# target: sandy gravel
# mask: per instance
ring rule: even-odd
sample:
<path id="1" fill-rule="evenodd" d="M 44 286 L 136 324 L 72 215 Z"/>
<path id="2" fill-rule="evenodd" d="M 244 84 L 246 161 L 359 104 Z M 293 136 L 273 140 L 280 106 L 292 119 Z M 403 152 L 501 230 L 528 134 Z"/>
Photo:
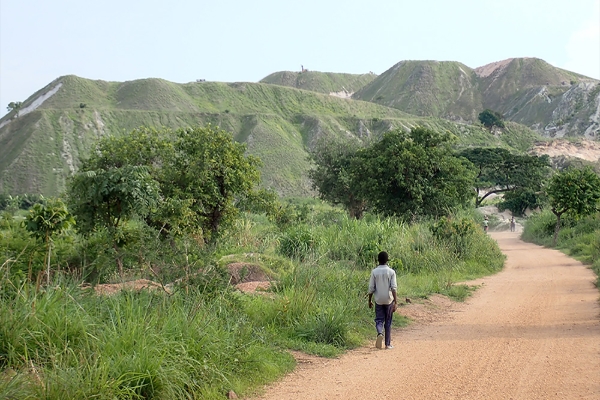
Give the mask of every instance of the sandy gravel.
<path id="1" fill-rule="evenodd" d="M 482 286 L 467 302 L 444 306 L 434 319 L 393 333 L 393 350 L 378 350 L 371 347 L 358 349 L 334 360 L 298 355 L 299 364 L 295 372 L 267 388 L 262 399 L 515 399 L 600 399 L 600 319 L 599 292 L 593 285 L 594 274 L 580 263 L 558 252 L 522 242 L 514 232 L 492 233 L 508 257 L 506 268 L 501 273 L 481 280 Z M 411 305 L 398 310 L 410 314 Z"/>

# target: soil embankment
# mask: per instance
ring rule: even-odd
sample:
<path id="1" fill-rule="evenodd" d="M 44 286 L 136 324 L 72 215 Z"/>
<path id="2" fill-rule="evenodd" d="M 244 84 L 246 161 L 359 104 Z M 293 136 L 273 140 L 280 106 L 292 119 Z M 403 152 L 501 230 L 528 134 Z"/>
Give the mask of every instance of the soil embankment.
<path id="1" fill-rule="evenodd" d="M 480 280 L 482 287 L 464 303 L 442 304 L 444 311 L 433 313 L 434 317 L 393 333 L 393 350 L 378 350 L 374 348 L 362 348 L 335 359 L 300 356 L 297 370 L 268 388 L 261 400 L 279 399 L 513 399 L 600 399 L 600 311 L 598 290 L 593 286 L 594 275 L 588 268 L 559 252 L 519 241 L 517 233 L 501 232 L 492 234 L 508 257 L 506 267 L 501 273 Z M 410 312 L 410 306 L 400 308 L 399 313 Z"/>

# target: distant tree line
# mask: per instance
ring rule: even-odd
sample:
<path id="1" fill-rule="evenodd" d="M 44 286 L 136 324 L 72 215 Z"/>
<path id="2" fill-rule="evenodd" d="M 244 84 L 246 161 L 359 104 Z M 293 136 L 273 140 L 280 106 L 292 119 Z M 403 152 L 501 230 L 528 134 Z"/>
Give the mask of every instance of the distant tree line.
<path id="1" fill-rule="evenodd" d="M 438 217 L 447 215 L 458 208 L 472 206 L 479 207 L 487 199 L 494 195 L 503 195 L 498 207 L 508 209 L 515 215 L 523 215 L 526 210 L 549 206 L 557 217 L 556 233 L 560 227 L 561 214 L 583 215 L 597 210 L 600 190 L 600 179 L 590 168 L 566 170 L 552 173 L 548 156 L 516 154 L 501 148 L 470 148 L 456 152 L 453 148 L 454 137 L 421 126 L 408 131 L 396 130 L 385 134 L 381 140 L 371 144 L 362 144 L 357 141 L 325 138 L 318 142 L 312 153 L 314 167 L 309 173 L 314 188 L 323 200 L 343 206 L 354 218 L 360 218 L 367 211 L 396 216 L 408 220 L 423 217 Z"/>
<path id="2" fill-rule="evenodd" d="M 310 173 L 314 188 L 323 200 L 344 206 L 352 216 L 359 219 L 367 209 L 387 215 L 395 215 L 408 219 L 424 216 L 437 217 L 448 214 L 458 208 L 466 206 L 474 200 L 476 208 L 491 195 L 503 193 L 509 206 L 519 215 L 527 208 L 537 206 L 543 181 L 549 172 L 548 156 L 517 155 L 500 148 L 475 148 L 456 153 L 452 146 L 455 140 L 450 134 L 437 132 L 423 127 L 415 127 L 411 131 L 397 130 L 385 134 L 381 140 L 368 146 L 362 146 L 355 142 L 336 139 L 325 139 L 319 142 L 312 153 L 315 166 Z"/>

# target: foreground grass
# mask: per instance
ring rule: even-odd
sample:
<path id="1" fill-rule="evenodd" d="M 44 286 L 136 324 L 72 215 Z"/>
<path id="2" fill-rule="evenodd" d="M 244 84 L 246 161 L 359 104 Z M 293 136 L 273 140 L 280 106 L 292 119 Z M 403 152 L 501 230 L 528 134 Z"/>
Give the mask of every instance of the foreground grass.
<path id="1" fill-rule="evenodd" d="M 248 394 L 294 368 L 294 360 L 286 350 L 295 349 L 324 356 L 333 356 L 363 344 L 373 333 L 373 316 L 366 303 L 366 287 L 374 256 L 381 250 L 387 250 L 392 258 L 389 264 L 398 271 L 399 297 L 424 298 L 436 292 L 463 300 L 472 289 L 453 283 L 491 274 L 501 269 L 504 259 L 492 238 L 468 224 L 469 214 L 454 218 L 471 229 L 459 236 L 451 229 L 440 235 L 433 235 L 432 223 L 407 225 L 398 221 L 370 216 L 360 221 L 349 219 L 336 210 L 312 210 L 302 219 L 283 227 L 270 224 L 260 216 L 248 215 L 215 250 L 216 260 L 250 260 L 277 280 L 269 293 L 249 295 L 235 291 L 215 273 L 208 284 L 182 287 L 171 295 L 161 292 L 124 292 L 111 296 L 98 296 L 70 281 L 55 281 L 51 287 L 41 288 L 10 272 L 11 263 L 4 263 L 0 272 L 0 397 L 15 399 L 37 398 L 56 399 L 98 398 L 103 399 L 222 399 L 230 389 L 239 394 Z M 395 318 L 396 327 L 406 324 L 407 319 Z"/>

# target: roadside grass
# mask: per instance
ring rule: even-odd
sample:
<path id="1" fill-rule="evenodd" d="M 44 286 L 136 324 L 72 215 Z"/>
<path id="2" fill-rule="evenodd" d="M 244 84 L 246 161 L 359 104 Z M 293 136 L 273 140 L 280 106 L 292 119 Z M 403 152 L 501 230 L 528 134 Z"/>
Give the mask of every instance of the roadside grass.
<path id="1" fill-rule="evenodd" d="M 558 235 L 556 247 L 557 249 L 589 266 L 595 273 L 597 277 L 596 285 L 600 290 L 600 213 L 596 213 L 576 220 L 567 216 L 562 218 L 562 225 Z M 556 216 L 549 210 L 544 211 L 533 215 L 526 220 L 522 236 L 523 240 L 547 247 L 552 247 L 554 231 L 556 222 Z"/>
<path id="2" fill-rule="evenodd" d="M 292 369 L 296 363 L 287 350 L 293 349 L 331 358 L 363 344 L 373 335 L 373 311 L 367 307 L 367 282 L 378 252 L 385 249 L 391 256 L 390 266 L 397 270 L 399 298 L 424 298 L 436 292 L 461 301 L 474 289 L 455 283 L 498 272 L 502 267 L 504 258 L 493 241 L 472 220 L 475 213 L 461 213 L 444 222 L 426 221 L 409 225 L 397 220 L 369 215 L 358 221 L 318 201 L 297 200 L 290 203 L 296 218 L 290 223 L 277 225 L 262 215 L 245 214 L 209 255 L 196 253 L 190 248 L 164 273 L 174 278 L 196 270 L 194 279 L 175 286 L 171 295 L 163 291 L 123 292 L 104 297 L 80 286 L 79 274 L 72 267 L 54 275 L 52 285 L 44 287 L 29 281 L 26 273 L 29 257 L 29 250 L 18 256 L 13 241 L 21 241 L 18 224 L 4 223 L 0 232 L 7 240 L 0 247 L 4 261 L 0 273 L 0 398 L 77 399 L 81 398 L 120 399 L 194 398 L 223 399 L 230 389 L 241 395 L 248 394 Z M 230 262 L 248 262 L 258 265 L 273 280 L 271 291 L 248 294 L 236 291 L 223 280 L 222 272 Z M 145 263 L 168 266 L 156 251 L 144 253 L 148 244 L 143 233 L 130 235 L 142 238 L 127 249 Z M 74 238 L 56 238 L 56 248 L 66 248 L 53 259 L 57 266 L 74 257 L 66 252 Z M 70 246 L 71 250 L 88 249 L 85 257 L 93 258 L 94 246 Z M 407 325 L 408 319 L 395 316 L 395 327 Z M 132 264 L 131 273 L 142 274 L 148 270 Z M 465 228 L 460 235 L 453 234 L 455 226 Z"/>

